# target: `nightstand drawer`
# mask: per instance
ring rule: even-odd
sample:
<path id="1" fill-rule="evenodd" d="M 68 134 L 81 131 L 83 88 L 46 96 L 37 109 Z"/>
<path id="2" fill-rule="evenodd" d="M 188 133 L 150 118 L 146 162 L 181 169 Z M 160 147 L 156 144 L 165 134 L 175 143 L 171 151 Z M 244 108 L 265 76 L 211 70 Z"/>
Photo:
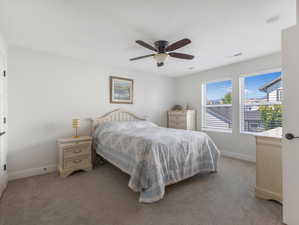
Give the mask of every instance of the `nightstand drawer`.
<path id="1" fill-rule="evenodd" d="M 74 168 L 78 168 L 76 167 L 80 168 L 82 167 L 91 165 L 91 156 L 89 155 L 82 155 L 77 157 L 71 158 L 69 158 L 64 160 L 64 164 L 63 168 L 65 169 Z"/>
<path id="2" fill-rule="evenodd" d="M 79 142 L 81 143 L 74 144 L 70 144 L 64 145 L 62 146 L 63 152 L 64 159 L 65 158 L 69 158 L 78 156 L 83 155 L 90 154 L 91 152 L 91 142 Z"/>

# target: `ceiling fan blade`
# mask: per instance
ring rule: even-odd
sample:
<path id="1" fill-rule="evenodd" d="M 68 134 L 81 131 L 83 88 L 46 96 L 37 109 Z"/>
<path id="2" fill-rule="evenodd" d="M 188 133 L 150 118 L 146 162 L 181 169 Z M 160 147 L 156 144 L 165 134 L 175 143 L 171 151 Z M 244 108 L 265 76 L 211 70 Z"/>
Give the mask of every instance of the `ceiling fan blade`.
<path id="1" fill-rule="evenodd" d="M 154 54 L 151 54 L 147 55 L 138 57 L 132 58 L 129 60 L 132 61 L 137 60 L 149 57 L 156 55 Z"/>
<path id="2" fill-rule="evenodd" d="M 136 43 L 150 50 L 158 52 L 157 51 L 157 49 L 156 49 L 152 46 L 141 40 L 137 40 Z"/>
<path id="3" fill-rule="evenodd" d="M 169 55 L 169 56 L 177 58 L 190 60 L 194 58 L 194 56 L 192 55 L 180 53 L 172 52 L 167 54 Z"/>
<path id="4" fill-rule="evenodd" d="M 189 39 L 183 39 L 181 40 L 176 42 L 170 45 L 165 49 L 168 53 L 168 51 L 173 51 L 180 48 L 185 46 L 191 43 L 191 40 Z"/>

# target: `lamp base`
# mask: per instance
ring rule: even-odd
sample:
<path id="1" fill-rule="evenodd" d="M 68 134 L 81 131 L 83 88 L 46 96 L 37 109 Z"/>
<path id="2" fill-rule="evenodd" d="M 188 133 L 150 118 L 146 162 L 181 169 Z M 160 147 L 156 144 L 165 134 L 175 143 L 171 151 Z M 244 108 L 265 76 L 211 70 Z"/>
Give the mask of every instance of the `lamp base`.
<path id="1" fill-rule="evenodd" d="M 75 138 L 79 138 L 80 136 L 78 134 L 78 127 L 75 127 L 75 133 L 73 134 L 76 134 L 72 137 Z"/>

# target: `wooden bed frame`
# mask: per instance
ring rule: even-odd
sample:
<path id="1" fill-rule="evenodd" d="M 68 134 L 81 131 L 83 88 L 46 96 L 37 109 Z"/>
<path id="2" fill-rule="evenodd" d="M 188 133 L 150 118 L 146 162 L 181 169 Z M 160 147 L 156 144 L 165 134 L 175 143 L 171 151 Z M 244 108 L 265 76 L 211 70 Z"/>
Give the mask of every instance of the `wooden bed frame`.
<path id="1" fill-rule="evenodd" d="M 147 119 L 139 117 L 133 113 L 127 111 L 122 109 L 117 109 L 102 115 L 104 116 L 97 117 L 93 119 L 91 119 L 92 123 L 91 130 L 91 135 L 92 135 L 98 125 L 104 122 L 113 121 L 144 121 Z M 93 165 L 94 167 L 102 163 L 103 161 L 103 159 L 97 155 L 97 154 L 94 148 L 92 148 L 92 159 Z"/>

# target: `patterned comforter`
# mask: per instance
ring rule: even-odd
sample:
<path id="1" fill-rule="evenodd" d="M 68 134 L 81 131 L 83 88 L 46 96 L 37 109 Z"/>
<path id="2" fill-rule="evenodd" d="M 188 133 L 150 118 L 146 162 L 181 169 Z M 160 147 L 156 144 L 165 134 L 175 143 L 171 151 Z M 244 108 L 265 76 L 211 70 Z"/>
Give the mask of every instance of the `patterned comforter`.
<path id="1" fill-rule="evenodd" d="M 157 201 L 163 198 L 166 185 L 174 183 L 190 177 L 202 172 L 212 172 L 217 171 L 217 164 L 220 154 L 215 144 L 207 134 L 200 132 L 163 128 L 147 121 L 134 121 L 118 122 L 114 121 L 100 124 L 96 129 L 94 133 L 94 140 L 96 152 L 104 158 L 125 172 L 130 175 L 129 187 L 133 190 L 140 193 L 140 197 L 139 201 L 148 203 Z"/>

